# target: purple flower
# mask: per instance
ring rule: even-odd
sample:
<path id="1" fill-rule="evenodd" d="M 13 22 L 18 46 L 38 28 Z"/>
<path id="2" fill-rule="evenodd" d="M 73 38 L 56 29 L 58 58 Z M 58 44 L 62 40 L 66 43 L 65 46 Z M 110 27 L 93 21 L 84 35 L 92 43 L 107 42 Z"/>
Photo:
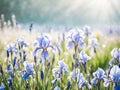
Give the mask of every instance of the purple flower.
<path id="1" fill-rule="evenodd" d="M 91 84 L 97 84 L 98 82 L 99 81 L 105 78 L 106 76 L 104 70 L 100 68 L 98 68 L 96 72 L 93 73 L 94 78 L 91 80 Z"/>
<path id="2" fill-rule="evenodd" d="M 59 86 L 57 86 L 53 89 L 56 90 L 61 90 Z"/>
<path id="3" fill-rule="evenodd" d="M 111 56 L 118 61 L 119 64 L 120 62 L 120 49 L 116 48 L 114 48 L 111 52 Z"/>
<path id="4" fill-rule="evenodd" d="M 96 53 L 96 46 L 100 45 L 99 44 L 97 39 L 95 38 L 91 38 L 93 39 L 89 39 L 88 43 L 89 43 L 88 47 L 91 48 L 93 48 L 95 53 Z"/>
<path id="5" fill-rule="evenodd" d="M 91 87 L 91 86 L 87 81 L 83 75 L 84 74 L 80 73 L 80 69 L 77 68 L 75 69 L 71 72 L 69 77 L 67 78 L 73 78 L 77 83 L 80 89 L 81 88 L 84 86 L 86 86 L 89 90 Z"/>
<path id="6" fill-rule="evenodd" d="M 12 55 L 13 52 L 18 53 L 18 51 L 15 44 L 13 43 L 11 43 L 7 45 L 7 52 L 7 56 L 10 56 L 8 54 L 11 53 Z"/>
<path id="7" fill-rule="evenodd" d="M 69 65 L 65 64 L 64 60 L 60 60 L 58 63 L 58 67 L 57 65 L 54 69 L 53 67 L 52 73 L 54 77 L 54 80 L 51 81 L 53 82 L 58 78 L 62 78 L 63 73 L 66 73 L 64 74 L 68 73 L 68 69 L 67 71 L 68 67 L 68 66 Z"/>
<path id="8" fill-rule="evenodd" d="M 109 75 L 111 79 L 114 83 L 120 83 L 120 69 L 116 64 L 115 67 L 114 65 L 110 71 L 110 74 Z"/>
<path id="9" fill-rule="evenodd" d="M 111 78 L 105 78 L 104 81 L 104 86 L 107 87 L 111 81 L 112 82 L 115 84 L 119 84 L 120 82 L 120 70 L 119 66 L 116 65 L 111 68 L 109 76 Z"/>
<path id="10" fill-rule="evenodd" d="M 20 48 L 22 48 L 24 47 L 22 46 L 27 47 L 27 44 L 23 37 L 17 39 L 17 43 Z"/>
<path id="11" fill-rule="evenodd" d="M 82 50 L 79 55 L 80 59 L 80 63 L 81 62 L 84 64 L 88 61 L 86 60 L 90 60 L 92 58 L 86 54 L 85 51 Z"/>
<path id="12" fill-rule="evenodd" d="M 83 27 L 83 30 L 86 36 L 89 37 L 87 36 L 91 35 L 91 27 L 86 25 Z"/>
<path id="13" fill-rule="evenodd" d="M 49 56 L 49 54 L 47 50 L 49 47 L 53 49 L 54 50 L 56 49 L 51 45 L 51 41 L 49 36 L 48 35 L 44 35 L 39 37 L 38 37 L 34 43 L 34 46 L 37 46 L 35 50 L 33 51 L 33 55 L 36 56 L 37 51 L 40 49 L 42 49 L 41 56 L 44 58 L 48 58 Z"/>
<path id="14" fill-rule="evenodd" d="M 26 80 L 29 78 L 29 75 L 24 69 L 21 73 L 23 79 Z"/>
<path id="15" fill-rule="evenodd" d="M 28 75 L 32 75 L 34 72 L 34 70 L 33 63 L 29 63 L 28 61 L 24 61 L 23 66 L 24 64 L 24 69 Z"/>
<path id="16" fill-rule="evenodd" d="M 81 88 L 84 86 L 85 86 L 89 89 L 91 89 L 91 86 L 86 80 L 82 73 L 80 73 L 78 77 L 79 77 L 78 85 L 80 89 Z"/>
<path id="17" fill-rule="evenodd" d="M 74 47 L 77 46 L 84 46 L 84 37 L 85 39 L 83 31 L 79 30 L 77 31 L 73 30 L 72 29 L 69 33 L 67 38 L 70 39 L 70 40 L 67 46 L 68 48 L 72 48 L 74 45 Z"/>

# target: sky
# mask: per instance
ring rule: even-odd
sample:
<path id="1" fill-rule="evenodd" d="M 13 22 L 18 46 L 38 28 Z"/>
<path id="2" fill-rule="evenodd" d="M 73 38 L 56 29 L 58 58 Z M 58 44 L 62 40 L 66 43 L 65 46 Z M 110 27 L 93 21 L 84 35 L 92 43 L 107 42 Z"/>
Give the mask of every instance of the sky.
<path id="1" fill-rule="evenodd" d="M 31 22 L 35 22 L 41 24 L 61 25 L 81 25 L 88 24 L 93 25 L 98 24 L 102 25 L 102 24 L 106 25 L 107 24 L 120 24 L 120 0 L 10 0 L 6 0 L 7 3 L 9 3 L 9 7 L 11 8 L 3 11 L 4 13 L 9 12 L 11 13 L 9 14 L 7 14 L 6 17 L 10 17 L 11 14 L 15 14 L 18 21 L 22 23 L 23 22 L 27 23 Z M 2 6 L 6 8 L 8 8 L 4 6 L 4 5 Z M 1 8 L 0 11 L 2 10 Z"/>

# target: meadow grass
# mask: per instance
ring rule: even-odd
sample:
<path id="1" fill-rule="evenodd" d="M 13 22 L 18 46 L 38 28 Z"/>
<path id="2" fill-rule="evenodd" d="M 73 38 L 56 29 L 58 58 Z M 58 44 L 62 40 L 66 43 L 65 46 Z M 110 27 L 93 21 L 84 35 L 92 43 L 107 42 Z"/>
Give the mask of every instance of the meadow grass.
<path id="1" fill-rule="evenodd" d="M 6 69 L 8 64 L 6 54 L 6 48 L 7 44 L 12 43 L 10 42 L 15 42 L 18 37 L 24 36 L 25 40 L 30 44 L 35 40 L 37 36 L 41 35 L 43 32 L 30 32 L 26 30 L 18 30 L 12 29 L 14 30 L 8 30 L 0 31 L 0 64 L 2 67 L 4 72 L 3 75 L 0 75 L 0 82 L 3 82 L 5 85 L 5 90 L 26 90 L 26 84 L 28 83 L 30 87 L 27 89 L 32 90 L 52 90 L 58 85 L 61 89 L 62 90 L 66 90 L 68 79 L 67 79 L 70 74 L 70 73 L 72 70 L 72 61 L 74 64 L 75 60 L 73 58 L 74 50 L 72 49 L 68 49 L 67 50 L 66 45 L 68 42 L 66 39 L 63 43 L 61 37 L 60 40 L 57 41 L 60 42 L 61 52 L 59 56 L 58 51 L 55 52 L 55 53 L 50 50 L 49 49 L 50 56 L 49 60 L 50 64 L 50 68 L 45 71 L 43 71 L 45 75 L 43 81 L 40 77 L 40 71 L 44 69 L 42 68 L 45 67 L 41 64 L 36 64 L 34 65 L 35 73 L 34 75 L 30 76 L 28 80 L 24 80 L 19 73 L 23 68 L 23 64 L 21 64 L 21 67 L 17 70 L 14 71 L 14 74 L 13 83 L 12 87 L 9 86 L 7 81 L 8 77 L 8 74 Z M 119 48 L 120 48 L 120 43 L 119 36 L 109 35 L 107 36 L 103 34 L 104 35 L 99 36 L 98 39 L 98 40 L 100 44 L 97 48 L 97 52 L 95 54 L 92 49 L 91 51 L 89 48 L 84 48 L 84 49 L 91 57 L 91 61 L 90 59 L 87 63 L 87 71 L 90 75 L 91 73 L 91 79 L 93 78 L 92 73 L 96 71 L 98 67 L 102 68 L 105 70 L 107 69 L 109 62 L 109 61 L 111 58 L 111 57 L 110 53 L 112 49 L 116 47 Z M 63 74 L 62 78 L 59 80 L 58 78 L 58 82 L 54 85 L 50 82 L 54 79 L 52 75 L 52 69 L 56 66 L 58 65 L 58 61 L 61 59 L 64 59 L 65 63 L 67 63 L 69 72 L 67 74 Z M 34 62 L 34 58 L 33 57 L 32 52 L 34 48 L 32 46 L 28 46 L 27 50 L 26 48 L 27 56 L 27 60 L 31 62 Z M 58 36 L 58 34 L 62 36 L 62 33 L 56 32 L 49 32 L 49 33 L 53 40 L 55 46 Z M 71 88 L 68 90 L 77 90 L 78 88 L 78 87 L 74 80 L 70 79 L 71 84 Z M 108 87 L 110 88 L 105 88 L 103 85 L 103 80 L 101 83 L 100 90 L 112 90 L 113 88 L 112 84 Z M 91 90 L 99 90 L 96 85 L 93 85 Z M 83 67 L 79 66 L 80 70 L 84 73 L 86 73 L 82 70 L 83 68 Z M 81 89 L 83 90 L 87 90 L 86 86 Z M 85 78 L 88 79 L 88 78 L 87 74 L 85 74 Z M 67 33 L 68 32 L 65 32 L 65 36 Z M 22 61 L 21 63 L 23 63 Z M 39 54 L 38 55 L 39 57 Z M 54 56 L 56 57 L 53 57 Z M 12 61 L 11 62 L 12 64 Z"/>

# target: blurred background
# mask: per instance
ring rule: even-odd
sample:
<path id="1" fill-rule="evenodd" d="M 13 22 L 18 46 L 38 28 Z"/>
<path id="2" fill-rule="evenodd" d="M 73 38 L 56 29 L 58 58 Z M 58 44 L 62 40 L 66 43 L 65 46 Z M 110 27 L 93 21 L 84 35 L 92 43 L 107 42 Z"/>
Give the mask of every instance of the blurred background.
<path id="1" fill-rule="evenodd" d="M 69 25 L 67 26 L 73 25 L 73 26 L 89 24 L 87 25 L 119 25 L 120 23 L 120 0 L 0 0 L 0 15 L 3 14 L 6 20 L 11 20 L 11 16 L 13 15 L 17 16 L 16 17 L 17 22 L 22 23 L 29 23 L 31 22 L 36 23 L 40 25 Z"/>

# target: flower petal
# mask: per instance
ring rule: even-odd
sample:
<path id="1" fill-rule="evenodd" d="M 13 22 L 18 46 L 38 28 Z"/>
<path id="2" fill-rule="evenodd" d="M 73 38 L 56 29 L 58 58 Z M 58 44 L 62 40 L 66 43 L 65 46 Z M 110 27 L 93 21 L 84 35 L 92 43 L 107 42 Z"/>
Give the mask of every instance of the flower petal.
<path id="1" fill-rule="evenodd" d="M 44 49 L 41 54 L 42 57 L 44 58 L 48 58 L 49 56 L 48 51 L 44 51 Z"/>
<path id="2" fill-rule="evenodd" d="M 74 44 L 73 42 L 69 42 L 67 46 L 68 49 L 72 48 Z"/>

